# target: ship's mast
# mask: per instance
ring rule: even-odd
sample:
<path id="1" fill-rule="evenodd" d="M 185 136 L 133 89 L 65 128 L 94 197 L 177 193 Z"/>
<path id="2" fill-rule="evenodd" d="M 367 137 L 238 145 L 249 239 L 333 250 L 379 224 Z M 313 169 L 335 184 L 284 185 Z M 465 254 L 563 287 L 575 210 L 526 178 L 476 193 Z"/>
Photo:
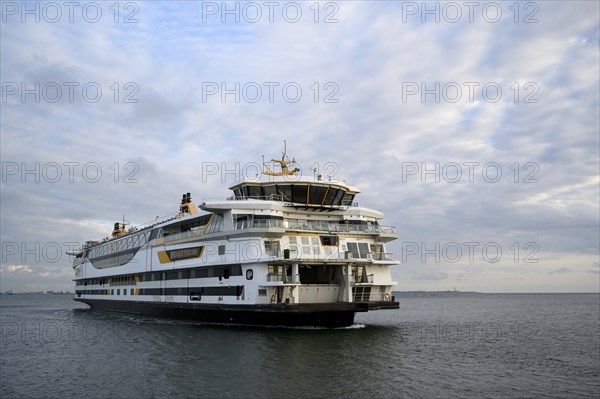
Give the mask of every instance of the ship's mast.
<path id="1" fill-rule="evenodd" d="M 263 174 L 271 176 L 282 176 L 295 175 L 300 170 L 295 167 L 296 163 L 294 159 L 290 162 L 286 155 L 287 150 L 286 147 L 286 140 L 284 140 L 284 150 L 282 156 L 280 160 L 272 159 L 271 161 L 274 165 L 278 165 L 281 171 L 279 172 L 270 169 L 268 165 L 264 161 L 263 157 Z M 294 166 L 291 170 L 289 166 Z"/>

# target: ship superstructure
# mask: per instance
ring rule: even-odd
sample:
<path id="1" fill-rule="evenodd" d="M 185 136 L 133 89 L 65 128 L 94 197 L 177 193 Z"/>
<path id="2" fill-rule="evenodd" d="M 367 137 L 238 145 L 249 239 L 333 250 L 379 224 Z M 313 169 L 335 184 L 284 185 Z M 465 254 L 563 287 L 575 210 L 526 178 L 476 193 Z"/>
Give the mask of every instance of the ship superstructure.
<path id="1" fill-rule="evenodd" d="M 317 175 L 310 178 L 300 177 L 284 153 L 281 160 L 273 160 L 274 166 L 265 165 L 263 180 L 243 180 L 230 187 L 234 194 L 225 200 L 204 202 L 197 207 L 192 201 L 190 193 L 183 194 L 179 210 L 175 216 L 160 220 L 146 227 L 125 229 L 124 223 L 115 223 L 112 237 L 101 241 L 88 241 L 75 255 L 74 263 L 76 291 L 75 299 L 97 310 L 159 317 L 191 319 L 206 322 L 264 325 L 321 326 L 333 327 L 353 325 L 355 313 L 384 309 L 398 309 L 399 305 L 391 295 L 395 282 L 391 280 L 390 266 L 398 264 L 385 249 L 386 243 L 397 238 L 396 228 L 380 225 L 383 213 L 359 206 L 354 200 L 359 190 L 342 182 L 326 180 Z"/>

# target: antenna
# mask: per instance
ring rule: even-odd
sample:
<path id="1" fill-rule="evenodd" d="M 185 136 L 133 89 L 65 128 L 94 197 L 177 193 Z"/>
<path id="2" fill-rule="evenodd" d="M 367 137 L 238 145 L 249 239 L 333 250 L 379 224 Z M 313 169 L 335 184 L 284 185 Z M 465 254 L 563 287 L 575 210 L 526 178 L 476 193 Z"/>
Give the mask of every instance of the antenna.
<path id="1" fill-rule="evenodd" d="M 285 161 L 286 151 L 286 140 L 284 140 L 284 150 L 282 156 L 282 161 Z"/>

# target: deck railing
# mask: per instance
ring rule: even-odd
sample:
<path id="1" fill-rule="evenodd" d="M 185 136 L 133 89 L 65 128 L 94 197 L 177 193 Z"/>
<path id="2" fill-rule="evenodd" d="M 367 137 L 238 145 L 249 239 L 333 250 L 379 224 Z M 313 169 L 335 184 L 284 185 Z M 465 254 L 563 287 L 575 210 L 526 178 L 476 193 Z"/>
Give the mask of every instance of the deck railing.
<path id="1" fill-rule="evenodd" d="M 342 224 L 333 222 L 321 221 L 313 221 L 293 219 L 256 219 L 254 220 L 245 220 L 235 222 L 234 226 L 236 230 L 251 228 L 284 228 L 294 230 L 342 233 L 356 233 L 379 234 L 396 234 L 396 227 L 392 226 L 388 226 L 355 224 Z"/>
<path id="2" fill-rule="evenodd" d="M 252 228 L 283 228 L 283 220 L 279 219 L 256 219 L 254 220 L 244 220 L 235 222 L 234 227 L 236 230 Z"/>

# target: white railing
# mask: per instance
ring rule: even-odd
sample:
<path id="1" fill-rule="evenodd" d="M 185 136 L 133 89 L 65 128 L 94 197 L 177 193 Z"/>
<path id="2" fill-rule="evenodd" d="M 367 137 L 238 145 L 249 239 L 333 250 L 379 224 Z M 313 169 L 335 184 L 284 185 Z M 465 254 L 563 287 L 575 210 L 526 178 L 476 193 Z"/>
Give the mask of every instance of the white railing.
<path id="1" fill-rule="evenodd" d="M 234 227 L 235 230 L 245 229 L 252 228 L 283 228 L 283 221 L 280 219 L 257 219 L 253 220 L 244 220 L 235 222 Z"/>
<path id="2" fill-rule="evenodd" d="M 397 234 L 396 227 L 392 226 L 367 225 L 361 224 L 341 224 L 336 222 L 292 219 L 256 219 L 252 220 L 244 220 L 235 222 L 233 227 L 237 230 L 251 228 L 284 228 L 292 230 L 314 231 L 325 232 L 354 233 L 383 234 Z"/>
<path id="3" fill-rule="evenodd" d="M 357 259 L 372 260 L 372 252 L 362 253 L 358 251 L 345 251 L 344 254 L 344 259 Z"/>
<path id="4" fill-rule="evenodd" d="M 284 278 L 283 274 L 268 274 L 267 277 L 267 281 L 270 282 L 275 282 L 282 281 L 284 280 L 283 276 Z"/>
<path id="5" fill-rule="evenodd" d="M 387 260 L 391 260 L 392 258 L 393 253 L 389 252 L 372 252 L 371 255 L 373 260 L 381 260 L 379 261 Z"/>
<path id="6" fill-rule="evenodd" d="M 284 227 L 295 230 L 319 231 L 330 232 L 355 233 L 358 232 L 362 233 L 381 234 L 381 233 L 388 234 L 396 234 L 396 228 L 392 226 L 366 225 L 362 224 L 343 224 L 325 221 L 313 221 L 293 219 L 284 219 Z"/>
<path id="7" fill-rule="evenodd" d="M 271 194 L 273 195 L 265 196 L 247 196 L 239 197 L 231 196 L 227 198 L 227 200 L 232 201 L 236 201 L 252 199 L 270 201 L 281 202 L 285 201 L 282 195 L 276 194 Z"/>

